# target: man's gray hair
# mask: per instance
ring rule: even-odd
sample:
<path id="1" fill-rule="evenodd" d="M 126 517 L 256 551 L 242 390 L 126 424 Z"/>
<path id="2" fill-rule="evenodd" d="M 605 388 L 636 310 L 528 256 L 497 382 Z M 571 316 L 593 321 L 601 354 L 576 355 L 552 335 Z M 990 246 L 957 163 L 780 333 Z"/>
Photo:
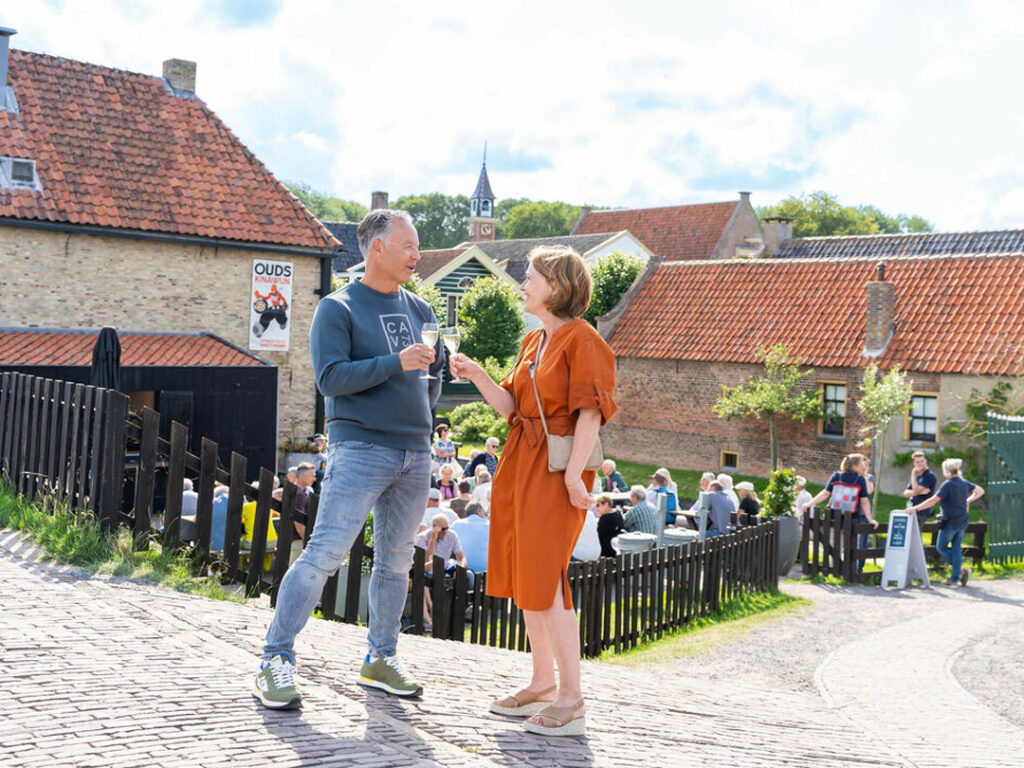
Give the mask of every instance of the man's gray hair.
<path id="1" fill-rule="evenodd" d="M 387 209 L 378 209 L 369 212 L 362 220 L 357 227 L 357 235 L 359 247 L 364 259 L 368 257 L 373 240 L 386 238 L 394 221 L 403 220 L 414 226 L 413 218 L 406 212 L 401 210 Z"/>
<path id="2" fill-rule="evenodd" d="M 647 492 L 646 488 L 644 486 L 637 484 L 639 485 L 633 485 L 630 489 L 630 497 L 638 500 L 646 500 Z"/>
<path id="3" fill-rule="evenodd" d="M 712 472 L 704 472 L 701 477 L 701 480 L 709 483 L 715 481 L 718 477 Z"/>

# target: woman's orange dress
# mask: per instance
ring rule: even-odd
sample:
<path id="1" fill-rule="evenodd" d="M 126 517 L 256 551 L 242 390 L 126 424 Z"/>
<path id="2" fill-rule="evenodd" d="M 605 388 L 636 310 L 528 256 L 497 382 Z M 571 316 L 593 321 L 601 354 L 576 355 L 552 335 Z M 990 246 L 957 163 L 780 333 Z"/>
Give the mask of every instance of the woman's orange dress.
<path id="1" fill-rule="evenodd" d="M 509 416 L 510 432 L 493 481 L 486 592 L 494 597 L 512 597 L 520 609 L 542 611 L 553 606 L 559 577 L 562 581 L 565 608 L 572 608 L 566 569 L 588 511 L 572 507 L 562 472 L 548 472 L 546 440 L 529 371 L 545 335 L 542 328 L 526 334 L 517 366 L 500 385 L 514 395 L 515 411 Z M 536 380 L 550 434 L 573 435 L 580 409 L 598 408 L 603 426 L 617 410 L 613 400 L 615 364 L 614 353 L 593 327 L 580 318 L 556 329 L 537 368 Z M 590 490 L 596 473 L 585 470 L 582 480 Z"/>

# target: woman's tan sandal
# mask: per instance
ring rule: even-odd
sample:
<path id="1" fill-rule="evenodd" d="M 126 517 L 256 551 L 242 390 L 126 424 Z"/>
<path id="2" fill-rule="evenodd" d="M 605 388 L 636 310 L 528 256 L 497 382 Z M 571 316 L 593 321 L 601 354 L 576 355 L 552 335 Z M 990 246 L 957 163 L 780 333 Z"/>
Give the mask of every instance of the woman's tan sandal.
<path id="1" fill-rule="evenodd" d="M 570 707 L 560 707 L 548 706 L 537 712 L 535 716 L 525 721 L 524 726 L 525 730 L 536 734 L 548 736 L 579 736 L 585 734 L 585 715 L 579 712 L 585 702 L 581 699 Z"/>
<path id="2" fill-rule="evenodd" d="M 554 685 L 544 690 L 535 692 L 525 689 L 499 700 L 495 699 L 488 708 L 491 713 L 509 716 L 528 717 L 538 712 L 551 702 L 549 701 L 540 701 L 540 698 L 552 693 L 557 689 Z"/>

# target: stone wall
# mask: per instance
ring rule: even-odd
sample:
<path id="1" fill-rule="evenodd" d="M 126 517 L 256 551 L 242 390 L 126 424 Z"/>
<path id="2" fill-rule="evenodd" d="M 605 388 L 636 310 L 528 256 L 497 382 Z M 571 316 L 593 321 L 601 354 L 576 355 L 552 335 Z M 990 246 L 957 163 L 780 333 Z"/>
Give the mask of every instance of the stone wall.
<path id="1" fill-rule="evenodd" d="M 309 354 L 308 331 L 319 296 L 314 291 L 320 287 L 320 259 L 222 247 L 212 247 L 57 232 L 5 226 L 0 229 L 0 286 L 8 325 L 92 329 L 108 325 L 120 330 L 166 332 L 211 332 L 240 347 L 248 349 L 252 260 L 257 257 L 293 262 L 294 268 L 289 352 L 258 351 L 254 353 L 279 367 L 279 437 L 283 439 L 293 434 L 305 437 L 315 432 L 315 384 Z"/>

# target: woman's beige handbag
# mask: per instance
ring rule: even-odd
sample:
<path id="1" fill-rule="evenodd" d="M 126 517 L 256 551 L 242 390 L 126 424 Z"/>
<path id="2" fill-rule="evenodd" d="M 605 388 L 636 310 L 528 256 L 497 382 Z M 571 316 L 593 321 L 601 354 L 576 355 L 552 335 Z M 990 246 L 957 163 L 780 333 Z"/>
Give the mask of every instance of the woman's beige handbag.
<path id="1" fill-rule="evenodd" d="M 567 436 L 551 435 L 548 430 L 535 379 L 535 366 L 530 365 L 529 371 L 536 397 L 548 449 L 548 472 L 565 471 L 574 443 L 574 435 Z M 604 460 L 600 437 L 596 436 L 592 450 L 584 466 L 584 470 L 600 470 Z"/>

